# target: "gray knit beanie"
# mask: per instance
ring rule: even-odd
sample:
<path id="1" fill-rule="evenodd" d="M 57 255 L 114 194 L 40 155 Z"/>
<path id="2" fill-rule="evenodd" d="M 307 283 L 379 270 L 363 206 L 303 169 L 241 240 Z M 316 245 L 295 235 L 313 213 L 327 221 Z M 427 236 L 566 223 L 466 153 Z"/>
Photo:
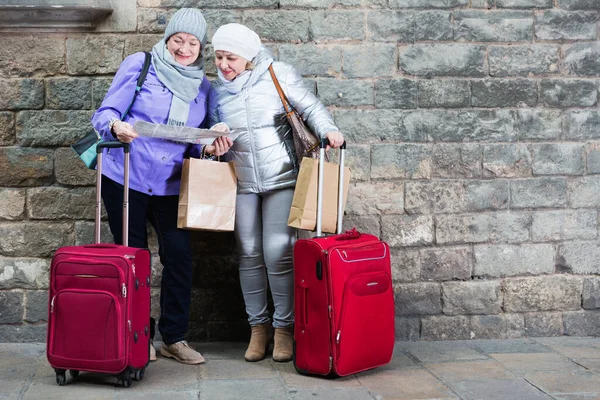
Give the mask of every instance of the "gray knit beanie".
<path id="1" fill-rule="evenodd" d="M 207 24 L 200 10 L 193 8 L 182 8 L 175 13 L 171 18 L 165 30 L 164 39 L 166 43 L 172 35 L 179 32 L 187 33 L 192 35 L 202 42 L 202 47 L 205 47 L 207 39 Z"/>

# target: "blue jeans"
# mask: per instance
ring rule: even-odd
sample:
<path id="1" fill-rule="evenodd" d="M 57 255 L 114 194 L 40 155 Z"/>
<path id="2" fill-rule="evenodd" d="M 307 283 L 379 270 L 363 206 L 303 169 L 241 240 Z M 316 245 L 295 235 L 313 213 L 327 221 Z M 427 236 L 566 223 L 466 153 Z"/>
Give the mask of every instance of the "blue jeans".
<path id="1" fill-rule="evenodd" d="M 296 237 L 296 229 L 289 227 L 287 222 L 294 192 L 294 187 L 257 194 L 237 194 L 236 210 L 235 233 L 239 255 L 239 276 L 250 326 L 268 323 L 269 319 L 267 307 L 267 289 L 270 288 L 274 304 L 273 327 L 278 328 L 290 327 L 294 322 L 293 307 L 293 267 L 292 252 Z"/>
<path id="2" fill-rule="evenodd" d="M 191 299 L 192 275 L 192 254 L 190 244 L 190 232 L 177 228 L 178 196 L 151 196 L 130 189 L 129 194 L 129 247 L 148 248 L 146 222 L 149 221 L 155 230 L 158 238 L 160 260 L 164 268 L 162 274 L 160 300 L 161 311 L 158 327 L 160 333 L 165 344 L 169 345 L 185 339 L 189 323 L 189 314 Z M 110 229 L 116 244 L 122 244 L 123 185 L 103 176 L 102 181 L 102 197 L 108 216 Z M 155 323 L 152 318 L 150 325 L 151 329 L 151 337 L 154 337 Z"/>

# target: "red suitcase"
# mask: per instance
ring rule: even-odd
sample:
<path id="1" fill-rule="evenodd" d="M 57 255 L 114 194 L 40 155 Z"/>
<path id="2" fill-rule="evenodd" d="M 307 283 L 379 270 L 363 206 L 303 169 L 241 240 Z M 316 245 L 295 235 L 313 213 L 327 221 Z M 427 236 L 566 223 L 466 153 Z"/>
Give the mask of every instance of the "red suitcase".
<path id="1" fill-rule="evenodd" d="M 299 373 L 335 376 L 345 376 L 389 363 L 392 358 L 395 338 L 394 295 L 392 284 L 389 246 L 373 235 L 359 233 L 355 229 L 340 235 L 342 224 L 342 202 L 338 202 L 337 234 L 325 237 L 321 236 L 323 161 L 326 138 L 321 144 L 317 214 L 317 237 L 310 239 L 298 239 L 293 250 L 294 266 L 295 310 L 294 343 L 294 366 Z M 340 154 L 340 182 L 343 182 L 345 142 Z M 342 191 L 340 187 L 338 199 L 342 199 Z"/>
<path id="2" fill-rule="evenodd" d="M 130 387 L 132 379 L 141 380 L 149 362 L 150 340 L 149 324 L 150 316 L 150 252 L 146 249 L 127 247 L 128 217 L 129 145 L 118 142 L 98 143 L 98 161 L 95 230 L 95 244 L 59 248 L 53 258 L 50 271 L 49 310 L 47 341 L 47 357 L 50 364 L 55 370 L 57 383 L 62 386 L 66 381 L 66 370 L 70 370 L 70 375 L 75 379 L 81 371 L 99 372 L 116 375 L 125 387 Z M 125 154 L 125 190 L 123 214 L 123 229 L 124 245 L 100 244 L 101 182 L 102 155 L 101 149 L 123 147 Z"/>

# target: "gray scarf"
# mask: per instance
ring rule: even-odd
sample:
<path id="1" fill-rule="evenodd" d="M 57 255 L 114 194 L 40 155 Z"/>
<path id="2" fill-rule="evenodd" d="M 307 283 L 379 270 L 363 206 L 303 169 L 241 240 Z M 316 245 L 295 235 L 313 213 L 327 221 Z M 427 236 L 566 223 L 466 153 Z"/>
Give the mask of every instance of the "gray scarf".
<path id="1" fill-rule="evenodd" d="M 252 70 L 247 70 L 243 72 L 230 81 L 224 78 L 220 70 L 217 71 L 219 78 L 228 92 L 232 94 L 236 94 L 242 91 L 242 89 L 247 89 L 256 83 L 262 74 L 266 72 L 273 61 L 274 61 L 272 56 L 268 49 L 263 46 L 262 45 L 259 52 L 252 61 L 255 66 Z"/>
<path id="2" fill-rule="evenodd" d="M 204 78 L 204 68 L 203 45 L 197 60 L 192 64 L 188 66 L 184 66 L 178 63 L 168 51 L 165 41 L 161 40 L 152 48 L 152 64 L 157 74 L 158 78 L 173 94 L 172 101 L 170 107 L 167 125 L 174 125 L 183 126 L 187 123 L 190 107 L 190 103 L 198 96 L 200 87 Z"/>

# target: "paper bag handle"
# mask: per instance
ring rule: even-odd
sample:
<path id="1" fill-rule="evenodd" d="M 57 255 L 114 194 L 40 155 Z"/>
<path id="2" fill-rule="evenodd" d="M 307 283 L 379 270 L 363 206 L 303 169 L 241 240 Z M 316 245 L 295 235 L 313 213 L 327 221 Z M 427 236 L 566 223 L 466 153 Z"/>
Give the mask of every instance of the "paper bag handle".
<path id="1" fill-rule="evenodd" d="M 318 179 L 317 206 L 316 236 L 318 237 L 322 236 L 323 192 L 324 169 L 325 157 L 325 149 L 329 144 L 329 140 L 326 138 L 320 140 L 319 160 Z M 343 205 L 344 181 L 344 168 L 345 160 L 346 142 L 344 141 L 340 148 L 339 176 L 338 185 L 337 222 L 336 233 L 340 234 L 342 230 Z"/>

